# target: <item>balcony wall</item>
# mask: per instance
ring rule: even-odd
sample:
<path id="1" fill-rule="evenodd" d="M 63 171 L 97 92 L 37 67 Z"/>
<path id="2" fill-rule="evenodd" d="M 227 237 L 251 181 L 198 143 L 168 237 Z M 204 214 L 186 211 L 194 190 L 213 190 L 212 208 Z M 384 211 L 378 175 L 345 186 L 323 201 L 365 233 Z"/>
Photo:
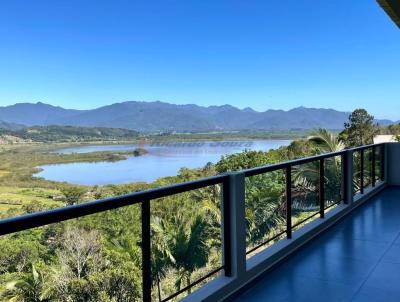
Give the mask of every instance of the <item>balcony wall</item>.
<path id="1" fill-rule="evenodd" d="M 386 153 L 386 161 L 387 181 L 388 185 L 396 186 L 400 186 L 400 144 L 398 143 L 389 143 L 387 144 Z"/>

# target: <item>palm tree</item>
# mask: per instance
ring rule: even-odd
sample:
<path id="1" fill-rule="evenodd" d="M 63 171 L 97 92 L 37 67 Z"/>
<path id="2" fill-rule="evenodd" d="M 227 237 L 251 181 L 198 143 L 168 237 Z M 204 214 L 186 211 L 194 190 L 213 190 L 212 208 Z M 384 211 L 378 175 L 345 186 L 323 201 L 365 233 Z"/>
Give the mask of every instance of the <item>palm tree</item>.
<path id="1" fill-rule="evenodd" d="M 338 198 L 341 185 L 341 158 L 342 157 L 338 156 L 333 158 L 325 160 L 325 167 L 326 173 L 325 177 L 326 191 L 326 199 L 332 201 Z M 309 141 L 314 143 L 318 147 L 321 152 L 336 152 L 341 151 L 345 149 L 345 145 L 343 141 L 336 135 L 330 132 L 325 129 L 320 128 L 311 135 L 308 139 Z"/>
<path id="2" fill-rule="evenodd" d="M 298 166 L 293 169 L 293 177 L 295 188 L 298 193 L 294 193 L 294 205 L 298 204 L 299 208 L 312 208 L 317 206 L 317 202 L 314 206 L 310 203 L 309 199 L 313 199 L 317 189 L 319 180 L 319 170 L 317 162 L 312 162 Z M 343 150 L 345 147 L 344 143 L 337 136 L 325 129 L 319 128 L 312 133 L 307 139 L 313 145 L 318 153 L 324 153 L 337 152 Z M 324 180 L 327 186 L 326 194 L 329 196 L 337 195 L 337 187 L 340 186 L 341 160 L 339 156 L 331 159 L 325 159 L 325 166 L 326 174 Z"/>
<path id="3" fill-rule="evenodd" d="M 29 302 L 49 301 L 50 295 L 50 291 L 46 289 L 44 277 L 42 272 L 38 271 L 34 265 L 32 264 L 30 273 L 25 275 L 18 279 L 8 282 L 5 286 L 5 288 L 0 295 L 3 301 L 14 302 L 20 301 Z"/>
<path id="4" fill-rule="evenodd" d="M 170 227 L 163 220 L 158 217 L 155 217 L 151 226 L 152 249 L 151 260 L 151 270 L 153 285 L 157 284 L 159 302 L 161 299 L 161 286 L 160 288 L 161 279 L 166 277 L 168 269 L 175 261 L 173 256 L 169 247 L 170 235 Z"/>
<path id="5" fill-rule="evenodd" d="M 192 192 L 191 197 L 195 203 L 199 205 L 200 207 L 193 216 L 198 213 L 204 217 L 208 223 L 209 227 L 209 234 L 211 239 L 209 243 L 210 247 L 216 247 L 217 254 L 220 256 L 222 251 L 219 247 L 221 246 L 221 235 L 220 237 L 222 218 L 222 209 L 221 205 L 223 196 L 221 186 L 215 185 L 196 190 Z"/>
<path id="6" fill-rule="evenodd" d="M 284 215 L 286 206 L 285 205 L 285 198 L 282 194 L 284 177 L 280 172 L 272 172 L 244 179 L 246 188 L 245 195 L 246 208 L 245 211 L 247 244 L 254 245 L 263 242 L 267 238 L 272 236 L 282 230 L 283 223 L 285 222 Z"/>
<path id="7" fill-rule="evenodd" d="M 221 187 L 216 185 L 217 186 L 212 186 L 206 187 L 192 192 L 193 196 L 191 197 L 198 203 L 202 203 L 202 209 L 205 213 L 206 216 L 210 216 L 210 220 L 212 224 L 214 224 L 219 228 L 221 224 L 221 204 L 222 192 Z"/>
<path id="8" fill-rule="evenodd" d="M 310 142 L 314 144 L 321 153 L 331 152 L 335 152 L 343 150 L 345 147 L 344 143 L 337 136 L 325 129 L 321 128 L 320 128 L 316 130 L 306 139 Z"/>
<path id="9" fill-rule="evenodd" d="M 198 215 L 191 221 L 186 222 L 179 218 L 178 218 L 175 225 L 177 226 L 172 235 L 171 246 L 171 250 L 179 276 L 176 282 L 176 286 L 179 291 L 184 280 L 187 286 L 191 284 L 191 277 L 194 271 L 205 266 L 208 262 L 210 251 L 208 242 L 209 238 L 209 226 L 202 216 Z"/>

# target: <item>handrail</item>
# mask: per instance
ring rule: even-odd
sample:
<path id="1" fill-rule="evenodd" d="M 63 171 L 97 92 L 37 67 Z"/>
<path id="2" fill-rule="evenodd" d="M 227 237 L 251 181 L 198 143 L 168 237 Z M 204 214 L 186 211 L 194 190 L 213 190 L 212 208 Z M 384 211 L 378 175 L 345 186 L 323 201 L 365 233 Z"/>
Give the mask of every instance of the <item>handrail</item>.
<path id="1" fill-rule="evenodd" d="M 278 170 L 285 170 L 286 182 L 286 229 L 268 240 L 251 249 L 252 252 L 271 241 L 286 233 L 286 238 L 291 239 L 292 229 L 319 214 L 322 219 L 326 210 L 324 189 L 325 181 L 324 170 L 325 159 L 341 156 L 343 161 L 341 166 L 344 170 L 348 169 L 347 163 L 349 152 L 359 152 L 363 154 L 365 149 L 371 148 L 373 152 L 372 161 L 373 187 L 376 173 L 375 154 L 376 147 L 381 146 L 380 177 L 384 176 L 384 151 L 385 143 L 362 146 L 356 148 L 334 152 L 272 164 L 240 171 L 235 173 L 231 172 L 183 183 L 141 191 L 119 196 L 44 211 L 0 220 L 0 236 L 29 229 L 85 216 L 131 205 L 141 204 L 142 240 L 142 288 L 144 301 L 151 301 L 151 251 L 150 204 L 152 200 L 177 194 L 214 185 L 222 185 L 222 207 L 221 211 L 222 217 L 223 261 L 222 265 L 181 290 L 162 300 L 167 301 L 223 269 L 225 276 L 230 277 L 232 273 L 232 231 L 231 227 L 238 222 L 231 220 L 231 207 L 234 207 L 235 199 L 230 194 L 233 185 L 231 177 L 238 173 L 244 178 Z M 292 166 L 319 161 L 319 211 L 292 226 Z M 347 183 L 347 173 L 342 173 L 344 187 Z M 361 170 L 364 170 L 364 161 L 362 156 L 361 165 Z M 361 187 L 363 190 L 363 175 L 361 175 Z M 342 196 L 343 202 L 347 203 L 346 197 Z"/>
<path id="2" fill-rule="evenodd" d="M 288 166 L 294 166 L 303 164 L 319 160 L 333 157 L 342 155 L 346 153 L 346 151 L 353 151 L 353 152 L 361 150 L 370 148 L 373 146 L 378 147 L 376 146 L 384 145 L 384 143 L 377 144 L 372 144 L 353 148 L 349 149 L 345 149 L 340 151 L 325 153 L 318 155 L 302 158 L 276 163 L 254 168 L 246 169 L 242 171 L 246 176 L 253 176 L 264 173 L 286 168 Z"/>
<path id="3" fill-rule="evenodd" d="M 0 236 L 24 230 L 31 228 L 43 226 L 49 224 L 68 220 L 106 211 L 126 206 L 137 204 L 147 200 L 151 200 L 205 187 L 222 183 L 228 177 L 228 173 L 211 177 L 173 185 L 151 189 L 119 196 L 73 205 L 63 207 L 19 216 L 0 220 Z"/>
<path id="4" fill-rule="evenodd" d="M 339 151 L 326 153 L 314 156 L 307 157 L 279 163 L 253 168 L 242 171 L 245 177 L 250 177 L 274 171 L 281 170 L 285 173 L 286 185 L 285 193 L 286 197 L 286 228 L 282 233 L 286 233 L 286 238 L 291 239 L 293 230 L 295 228 L 314 217 L 318 215 L 320 218 L 324 218 L 326 209 L 327 210 L 340 202 L 335 202 L 329 206 L 325 206 L 325 174 L 324 170 L 325 164 L 325 160 L 334 157 L 341 156 L 343 169 L 349 169 L 346 166 L 347 162 L 346 157 L 350 154 L 347 152 L 361 152 L 361 169 L 364 170 L 364 165 L 363 154 L 366 149 L 370 149 L 373 151 L 374 155 L 371 161 L 373 175 L 375 172 L 375 153 L 376 147 L 382 146 L 382 151 L 385 144 L 381 143 L 379 144 L 372 144 L 350 149 L 346 149 Z M 318 187 L 318 197 L 319 211 L 309 216 L 293 225 L 292 222 L 292 179 L 291 175 L 293 166 L 296 166 L 309 163 L 316 162 L 319 164 L 318 171 L 319 176 Z M 266 239 L 246 251 L 246 254 L 250 254 L 273 241 L 282 234 L 281 233 Z M 344 204 L 348 203 L 343 193 L 346 191 L 347 181 L 347 173 L 342 173 L 342 200 Z M 362 174 L 360 179 L 362 188 L 361 194 L 364 192 L 364 175 Z M 375 182 L 371 184 L 375 187 Z"/>
<path id="5" fill-rule="evenodd" d="M 43 226 L 51 223 L 58 222 L 118 208 L 139 203 L 145 200 L 160 198 L 221 183 L 224 179 L 228 178 L 230 173 L 227 173 L 219 175 L 182 183 L 132 193 L 104 199 L 48 210 L 43 211 L 0 220 L 0 236 L 11 233 L 16 232 L 35 227 Z M 294 166 L 332 157 L 343 155 L 347 150 L 345 150 L 333 152 L 272 164 L 254 168 L 246 169 L 241 171 L 246 177 L 274 171 L 285 168 L 289 166 Z M 362 146 L 354 148 L 348 150 L 353 151 L 357 151 L 385 144 L 381 143 L 379 144 Z"/>

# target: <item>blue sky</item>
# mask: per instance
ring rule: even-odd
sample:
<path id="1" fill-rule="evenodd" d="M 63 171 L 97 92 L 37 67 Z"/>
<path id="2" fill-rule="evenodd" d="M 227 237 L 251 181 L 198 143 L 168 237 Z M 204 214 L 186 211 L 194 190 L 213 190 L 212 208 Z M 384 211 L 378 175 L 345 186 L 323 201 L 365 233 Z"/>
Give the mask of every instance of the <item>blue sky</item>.
<path id="1" fill-rule="evenodd" d="M 74 1 L 13 0 L 0 2 L 0 105 L 40 101 L 70 108 L 86 109 L 121 101 L 134 100 L 150 101 L 159 100 L 180 104 L 219 105 L 227 103 L 242 108 L 250 106 L 257 110 L 288 109 L 298 106 L 351 110 L 358 107 L 365 108 L 377 117 L 400 120 L 399 74 L 400 66 L 400 32 L 374 0 L 265 0 L 261 1 L 241 0 L 124 1 Z"/>

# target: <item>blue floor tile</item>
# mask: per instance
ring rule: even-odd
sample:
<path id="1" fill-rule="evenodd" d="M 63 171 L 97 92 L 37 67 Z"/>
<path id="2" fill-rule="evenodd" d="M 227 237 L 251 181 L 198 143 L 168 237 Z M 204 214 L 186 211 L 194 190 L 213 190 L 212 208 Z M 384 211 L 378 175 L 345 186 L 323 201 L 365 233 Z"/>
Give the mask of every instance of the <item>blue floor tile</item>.
<path id="1" fill-rule="evenodd" d="M 331 259 L 343 259 L 343 261 L 348 258 L 358 260 L 376 261 L 381 258 L 390 246 L 390 243 L 355 239 L 348 237 L 323 237 L 315 242 L 312 247 L 304 249 L 299 252 L 299 256 L 306 254 L 315 257 L 325 257 Z"/>
<path id="2" fill-rule="evenodd" d="M 393 292 L 386 290 L 379 289 L 375 288 L 363 287 L 354 297 L 351 301 L 352 302 L 398 302 L 400 301 L 400 297 L 398 293 L 399 292 Z"/>
<path id="3" fill-rule="evenodd" d="M 330 301 L 370 301 L 383 302 L 400 301 L 400 187 L 387 189 L 360 207 L 339 223 L 301 249 L 280 265 L 260 279 L 250 288 L 235 299 L 235 301 L 279 301 L 284 302 L 291 301 L 295 302 Z"/>
<path id="4" fill-rule="evenodd" d="M 395 245 L 391 246 L 389 250 L 387 251 L 382 259 L 384 262 L 396 263 L 400 264 L 400 244 L 393 244 Z"/>
<path id="5" fill-rule="evenodd" d="M 345 284 L 338 282 L 326 281 L 315 278 L 294 277 L 284 278 L 281 274 L 279 279 L 263 279 L 261 284 L 254 287 L 248 292 L 244 294 L 235 300 L 236 302 L 243 301 L 247 301 L 251 302 L 256 301 L 303 302 L 317 302 L 322 301 L 327 302 L 332 301 L 350 301 L 357 291 L 358 287 Z M 266 288 L 265 284 L 269 284 Z"/>
<path id="6" fill-rule="evenodd" d="M 366 260 L 344 259 L 331 259 L 322 255 L 319 257 L 312 256 L 301 259 L 297 257 L 294 258 L 289 262 L 283 265 L 282 269 L 296 276 L 303 277 L 312 277 L 327 281 L 334 281 L 354 285 L 361 285 L 371 272 L 375 265 L 375 262 Z"/>
<path id="7" fill-rule="evenodd" d="M 399 302 L 400 300 L 400 264 L 385 262 L 381 261 L 377 266 L 368 279 L 365 283 L 365 287 L 376 288 L 386 290 L 397 293 L 399 296 Z"/>

